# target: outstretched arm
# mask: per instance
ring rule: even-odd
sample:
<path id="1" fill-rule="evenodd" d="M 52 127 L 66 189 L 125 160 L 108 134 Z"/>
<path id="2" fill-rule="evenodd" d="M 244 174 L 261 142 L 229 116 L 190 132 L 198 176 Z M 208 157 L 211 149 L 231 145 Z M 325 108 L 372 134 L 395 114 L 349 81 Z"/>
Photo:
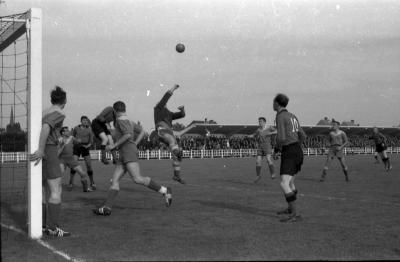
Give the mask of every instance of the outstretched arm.
<path id="1" fill-rule="evenodd" d="M 176 84 L 166 92 L 162 98 L 157 104 L 156 107 L 161 108 L 165 107 L 168 101 L 173 94 L 174 91 L 179 88 L 179 85 Z"/>
<path id="2" fill-rule="evenodd" d="M 46 144 L 47 139 L 50 133 L 51 129 L 50 125 L 46 123 L 44 123 L 41 130 L 40 134 L 39 143 L 39 148 L 30 156 L 30 160 L 32 161 L 36 161 L 35 164 L 36 166 L 44 156 L 44 152 Z"/>

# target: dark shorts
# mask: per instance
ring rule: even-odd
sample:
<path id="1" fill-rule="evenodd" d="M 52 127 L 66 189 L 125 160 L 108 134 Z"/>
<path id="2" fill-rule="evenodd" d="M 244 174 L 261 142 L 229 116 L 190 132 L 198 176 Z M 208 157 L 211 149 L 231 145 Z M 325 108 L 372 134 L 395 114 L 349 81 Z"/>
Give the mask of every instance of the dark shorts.
<path id="1" fill-rule="evenodd" d="M 117 159 L 117 163 L 124 164 L 131 162 L 138 162 L 139 159 L 138 154 L 138 150 L 135 144 L 127 143 L 129 144 L 127 144 L 123 146 L 118 150 L 119 156 Z"/>
<path id="2" fill-rule="evenodd" d="M 158 127 L 157 129 L 157 133 L 160 139 L 160 141 L 168 145 L 169 145 L 169 143 L 167 139 L 166 138 L 165 139 L 166 135 L 170 135 L 174 137 L 174 135 L 173 130 L 172 130 L 168 128 L 162 127 Z"/>
<path id="3" fill-rule="evenodd" d="M 376 147 L 376 152 L 381 153 L 387 149 L 387 145 L 386 147 L 385 143 L 379 143 L 381 144 L 377 144 Z"/>
<path id="4" fill-rule="evenodd" d="M 328 153 L 328 157 L 331 158 L 335 157 L 336 156 L 338 158 L 343 158 L 343 150 L 341 150 L 340 151 L 339 146 L 331 146 L 329 149 Z"/>
<path id="5" fill-rule="evenodd" d="M 45 150 L 45 156 L 43 157 L 42 166 L 42 177 L 43 181 L 57 178 L 62 177 L 62 174 L 60 164 L 60 160 L 57 155 L 57 146 L 55 145 L 46 145 Z"/>
<path id="6" fill-rule="evenodd" d="M 89 149 L 85 147 L 82 145 L 74 145 L 73 150 L 73 155 L 75 155 L 79 157 L 81 157 L 79 156 L 85 157 L 90 155 Z"/>
<path id="7" fill-rule="evenodd" d="M 91 126 L 92 128 L 92 130 L 95 136 L 100 139 L 99 134 L 103 132 L 107 135 L 110 135 L 110 132 L 107 127 L 106 123 L 104 123 L 98 120 L 99 119 L 94 119 Z"/>
<path id="8" fill-rule="evenodd" d="M 281 161 L 280 172 L 281 175 L 285 174 L 286 175 L 292 175 L 292 176 L 299 172 L 303 163 L 303 151 L 299 143 L 295 143 L 282 147 Z"/>
<path id="9" fill-rule="evenodd" d="M 272 153 L 272 146 L 269 144 L 260 144 L 258 149 L 257 152 L 257 156 L 262 156 L 271 155 Z"/>
<path id="10" fill-rule="evenodd" d="M 66 157 L 62 157 L 61 155 L 60 160 L 60 162 L 71 169 L 73 169 L 78 166 L 79 166 L 79 164 L 77 160 L 72 156 Z"/>

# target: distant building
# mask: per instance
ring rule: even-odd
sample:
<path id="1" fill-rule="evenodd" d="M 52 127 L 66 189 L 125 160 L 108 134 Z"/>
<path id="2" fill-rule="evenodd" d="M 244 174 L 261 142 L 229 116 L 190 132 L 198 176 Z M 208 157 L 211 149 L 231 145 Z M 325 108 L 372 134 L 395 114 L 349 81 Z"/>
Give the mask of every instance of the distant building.
<path id="1" fill-rule="evenodd" d="M 340 124 L 343 126 L 359 126 L 359 124 L 356 124 L 354 120 L 349 120 L 351 121 L 344 121 Z"/>
<path id="2" fill-rule="evenodd" d="M 316 124 L 319 125 L 331 125 L 331 121 L 327 118 L 329 117 L 324 117 L 324 119 L 322 119 Z"/>

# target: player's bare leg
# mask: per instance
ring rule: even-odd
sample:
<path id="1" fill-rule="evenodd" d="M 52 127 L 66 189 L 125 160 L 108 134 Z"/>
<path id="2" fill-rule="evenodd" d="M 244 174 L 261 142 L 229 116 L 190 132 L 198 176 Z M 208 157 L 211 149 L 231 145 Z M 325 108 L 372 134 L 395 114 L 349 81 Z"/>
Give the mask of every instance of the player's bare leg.
<path id="1" fill-rule="evenodd" d="M 387 154 L 387 152 L 385 149 L 384 151 L 380 153 L 382 161 L 383 161 L 385 168 L 386 171 L 388 171 L 392 169 L 392 164 L 391 166 L 390 160 Z"/>
<path id="2" fill-rule="evenodd" d="M 321 182 L 325 181 L 327 174 L 328 168 L 329 170 L 329 165 L 331 161 L 331 155 L 330 157 L 329 152 L 324 166 L 320 180 Z"/>
<path id="3" fill-rule="evenodd" d="M 81 178 L 81 180 L 83 192 L 90 192 L 93 190 L 88 186 L 88 182 L 86 178 L 87 177 L 89 176 L 87 174 L 80 165 L 77 166 L 73 168 L 80 176 Z"/>
<path id="4" fill-rule="evenodd" d="M 103 205 L 100 207 L 92 210 L 95 214 L 100 215 L 106 216 L 111 215 L 111 212 L 114 201 L 118 194 L 120 189 L 119 184 L 120 179 L 123 175 L 125 173 L 125 169 L 123 165 L 121 164 L 117 164 L 114 171 L 111 183 L 111 185 L 108 191 L 107 197 Z"/>
<path id="5" fill-rule="evenodd" d="M 173 179 L 174 180 L 182 184 L 186 184 L 186 182 L 182 179 L 180 175 L 182 158 L 182 151 L 179 147 L 174 136 L 167 133 L 165 133 L 162 138 L 168 143 L 170 152 L 172 153 L 173 164 L 173 168 L 174 172 Z"/>
<path id="6" fill-rule="evenodd" d="M 272 160 L 271 154 L 267 154 L 266 157 L 267 162 L 270 173 L 271 179 L 275 179 L 276 177 L 274 164 Z"/>
<path id="7" fill-rule="evenodd" d="M 49 198 L 47 199 L 48 217 L 47 215 L 48 221 L 48 226 L 45 231 L 46 234 L 50 236 L 61 237 L 66 236 L 70 236 L 70 233 L 59 228 L 59 220 L 61 208 L 62 181 L 62 176 L 54 179 L 47 179 L 47 185 L 49 189 Z"/>
<path id="8" fill-rule="evenodd" d="M 99 135 L 99 136 L 101 140 L 101 148 L 100 146 L 101 152 L 101 162 L 106 165 L 110 164 L 109 163 L 108 159 L 107 161 L 106 151 L 105 149 L 109 142 L 109 139 L 105 132 L 101 132 Z"/>
<path id="9" fill-rule="evenodd" d="M 170 188 L 160 185 L 152 179 L 149 177 L 142 176 L 140 171 L 140 167 L 138 163 L 136 162 L 131 162 L 126 164 L 128 172 L 134 182 L 145 186 L 152 190 L 153 190 L 161 194 L 165 197 L 165 203 L 168 208 L 171 205 L 172 201 L 172 192 Z"/>
<path id="10" fill-rule="evenodd" d="M 69 183 L 67 187 L 67 190 L 70 191 L 73 189 L 74 183 L 74 177 L 76 173 L 76 171 L 75 170 L 71 168 L 70 171 L 70 176 Z M 78 156 L 74 155 L 73 156 L 76 161 L 78 161 Z M 63 172 L 64 174 L 64 171 Z"/>
<path id="11" fill-rule="evenodd" d="M 348 168 L 346 164 L 345 163 L 344 157 L 340 157 L 342 158 L 338 158 L 339 161 L 342 168 L 343 172 L 345 176 L 345 179 L 348 183 L 349 179 L 348 172 Z"/>
<path id="12" fill-rule="evenodd" d="M 84 157 L 84 161 L 86 165 L 86 168 L 89 179 L 90 185 L 90 189 L 92 190 L 96 190 L 96 187 L 93 176 L 93 169 L 91 163 L 91 156 L 89 155 Z"/>
<path id="13" fill-rule="evenodd" d="M 262 160 L 262 156 L 260 155 L 258 155 L 256 159 L 256 175 L 257 177 L 255 181 L 253 182 L 256 183 L 261 179 Z"/>
<path id="14" fill-rule="evenodd" d="M 278 212 L 278 214 L 287 214 L 291 215 L 287 218 L 281 220 L 281 222 L 295 222 L 299 220 L 300 216 L 297 211 L 296 203 L 297 195 L 297 190 L 296 192 L 291 188 L 295 188 L 294 183 L 294 176 L 283 174 L 281 176 L 281 181 L 280 185 L 285 196 L 285 198 L 288 204 L 288 208 L 284 210 Z"/>

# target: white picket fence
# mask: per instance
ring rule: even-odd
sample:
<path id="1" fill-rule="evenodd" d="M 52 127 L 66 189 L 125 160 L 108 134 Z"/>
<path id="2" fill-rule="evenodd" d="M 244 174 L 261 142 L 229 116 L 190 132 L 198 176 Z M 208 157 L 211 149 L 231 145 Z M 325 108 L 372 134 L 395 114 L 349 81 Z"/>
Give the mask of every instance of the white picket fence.
<path id="1" fill-rule="evenodd" d="M 191 159 L 198 158 L 226 158 L 235 157 L 239 158 L 248 157 L 255 157 L 257 154 L 257 149 L 225 149 L 221 150 L 183 150 L 183 158 Z M 139 159 L 171 159 L 172 155 L 169 151 L 161 150 L 147 150 L 145 151 L 139 151 Z M 13 162 L 23 162 L 27 160 L 27 152 L 0 152 L 0 163 Z M 354 148 L 344 148 L 345 154 L 349 155 L 358 154 L 356 155 L 367 154 L 373 154 L 375 150 L 374 147 L 362 147 Z M 325 155 L 327 152 L 327 148 L 305 148 L 303 150 L 305 155 L 309 156 L 316 155 Z M 91 150 L 90 152 L 92 160 L 101 160 L 100 150 Z M 400 147 L 389 147 L 387 152 L 393 154 L 400 154 Z M 107 158 L 112 160 L 112 155 L 107 152 Z"/>

